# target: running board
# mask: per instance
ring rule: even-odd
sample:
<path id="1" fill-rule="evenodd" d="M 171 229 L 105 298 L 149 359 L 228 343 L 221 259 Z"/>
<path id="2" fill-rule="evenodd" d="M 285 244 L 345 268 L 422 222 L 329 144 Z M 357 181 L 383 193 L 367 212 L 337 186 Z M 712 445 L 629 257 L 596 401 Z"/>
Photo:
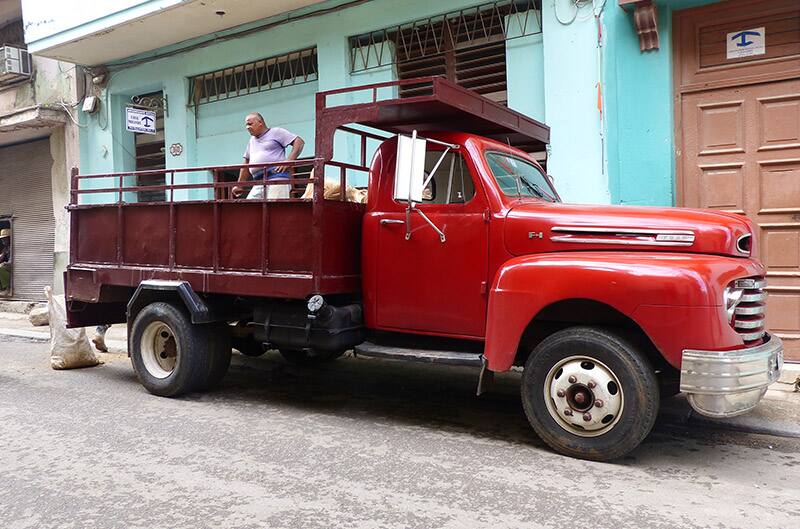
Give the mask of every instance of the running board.
<path id="1" fill-rule="evenodd" d="M 364 342 L 353 349 L 357 356 L 394 359 L 414 362 L 472 366 L 479 367 L 483 366 L 483 355 L 479 353 L 472 353 L 452 351 L 425 350 L 421 349 L 386 346 L 379 345 L 369 342 Z"/>

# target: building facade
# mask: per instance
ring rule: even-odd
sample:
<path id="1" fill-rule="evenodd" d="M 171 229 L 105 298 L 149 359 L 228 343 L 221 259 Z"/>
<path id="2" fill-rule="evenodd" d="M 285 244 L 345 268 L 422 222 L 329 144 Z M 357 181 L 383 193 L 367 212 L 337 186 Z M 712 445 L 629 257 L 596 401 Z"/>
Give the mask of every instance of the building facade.
<path id="1" fill-rule="evenodd" d="M 800 60 L 800 7 L 795 0 L 483 0 L 404 0 L 308 0 L 261 3 L 232 1 L 128 0 L 114 3 L 94 2 L 93 9 L 77 9 L 78 0 L 67 0 L 46 8 L 34 0 L 23 0 L 28 47 L 36 53 L 89 66 L 101 79 L 86 93 L 97 97 L 96 111 L 81 114 L 80 164 L 82 173 L 99 173 L 147 168 L 200 166 L 239 163 L 247 137 L 242 120 L 249 111 L 261 111 L 269 123 L 298 132 L 313 153 L 315 91 L 425 75 L 443 75 L 551 126 L 551 143 L 547 153 L 538 153 L 568 202 L 707 207 L 747 214 L 758 223 L 762 242 L 760 253 L 769 270 L 771 302 L 769 327 L 790 342 L 800 338 Z M 144 103 L 157 112 L 157 134 L 146 137 L 125 131 L 125 107 Z M 345 154 L 354 147 L 340 140 L 335 147 Z M 413 95 L 413 86 L 405 91 L 393 96 Z"/>
<path id="2" fill-rule="evenodd" d="M 69 179 L 68 167 L 78 162 L 75 66 L 45 57 L 30 57 L 25 46 L 21 3 L 11 1 L 0 4 L 0 42 L 2 46 L 0 69 L 0 300 L 17 300 L 36 301 L 44 299 L 44 287 L 53 284 L 58 292 L 61 288 L 61 276 L 67 263 L 68 247 L 66 213 L 63 207 L 66 202 Z"/>

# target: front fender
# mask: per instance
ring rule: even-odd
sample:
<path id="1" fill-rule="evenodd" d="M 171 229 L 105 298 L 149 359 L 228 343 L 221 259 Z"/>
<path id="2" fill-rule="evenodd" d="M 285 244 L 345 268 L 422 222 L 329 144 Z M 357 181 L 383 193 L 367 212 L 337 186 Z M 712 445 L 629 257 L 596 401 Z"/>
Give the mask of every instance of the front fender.
<path id="1" fill-rule="evenodd" d="M 687 348 L 723 350 L 739 347 L 744 343 L 726 320 L 722 304 L 722 293 L 726 285 L 735 278 L 764 275 L 764 268 L 758 261 L 710 255 L 644 252 L 572 252 L 523 256 L 510 260 L 498 270 L 489 295 L 485 355 L 489 370 L 507 371 L 513 364 L 522 335 L 529 324 L 542 310 L 556 302 L 573 299 L 593 300 L 612 307 L 638 324 L 670 364 L 679 368 L 682 349 Z"/>

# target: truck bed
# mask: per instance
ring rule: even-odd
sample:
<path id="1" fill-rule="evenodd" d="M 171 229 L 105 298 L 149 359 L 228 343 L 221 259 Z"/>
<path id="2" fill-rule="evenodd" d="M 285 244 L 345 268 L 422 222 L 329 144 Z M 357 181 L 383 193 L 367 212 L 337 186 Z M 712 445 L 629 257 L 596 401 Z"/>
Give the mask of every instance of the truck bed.
<path id="1" fill-rule="evenodd" d="M 137 203 L 120 200 L 107 204 L 78 204 L 78 192 L 74 192 L 75 200 L 71 206 L 71 256 L 67 271 L 68 299 L 92 302 L 103 301 L 103 286 L 137 287 L 145 279 L 186 280 L 196 292 L 301 299 L 313 294 L 350 293 L 360 291 L 360 255 L 361 219 L 366 205 L 336 200 L 319 200 L 295 198 L 279 200 L 243 200 L 221 199 Z M 73 176 L 73 191 L 78 189 L 78 180 L 85 178 L 122 178 L 119 174 Z M 120 186 L 114 189 L 119 196 L 142 188 Z M 163 186 L 178 189 L 190 186 Z"/>
<path id="2" fill-rule="evenodd" d="M 314 294 L 355 294 L 361 290 L 361 220 L 366 209 L 365 204 L 323 199 L 323 178 L 297 178 L 294 183 L 302 185 L 313 182 L 313 199 L 239 200 L 224 198 L 234 182 L 221 182 L 218 176 L 224 171 L 237 171 L 242 165 L 85 175 L 72 172 L 70 209 L 70 260 L 65 279 L 67 300 L 88 302 L 80 309 L 87 312 L 83 325 L 104 320 L 88 313 L 119 308 L 142 280 L 155 279 L 187 281 L 195 292 L 269 298 L 302 299 Z M 549 127 L 436 76 L 338 89 L 316 94 L 316 159 L 281 163 L 299 168 L 313 163 L 315 175 L 325 175 L 325 168 L 338 170 L 341 187 L 346 185 L 348 172 L 367 172 L 367 139 L 382 141 L 395 134 L 422 131 L 468 130 L 531 151 L 543 151 L 549 139 Z M 334 161 L 333 138 L 337 130 L 360 136 L 360 165 Z M 379 92 L 402 85 L 421 87 L 420 96 L 380 99 Z M 164 191 L 168 200 L 144 203 L 129 199 L 144 191 Z M 136 186 L 129 183 L 153 175 L 165 175 L 166 186 Z M 203 187 L 214 200 L 175 200 Z M 179 184 L 202 170 L 213 174 L 207 183 Z M 111 199 L 102 204 L 89 204 L 81 197 L 101 192 Z M 352 128 L 352 124 L 364 125 L 376 133 Z M 344 97 L 345 104 L 333 104 L 336 97 Z M 366 102 L 355 102 L 360 91 Z M 121 314 L 114 319 L 125 321 Z"/>

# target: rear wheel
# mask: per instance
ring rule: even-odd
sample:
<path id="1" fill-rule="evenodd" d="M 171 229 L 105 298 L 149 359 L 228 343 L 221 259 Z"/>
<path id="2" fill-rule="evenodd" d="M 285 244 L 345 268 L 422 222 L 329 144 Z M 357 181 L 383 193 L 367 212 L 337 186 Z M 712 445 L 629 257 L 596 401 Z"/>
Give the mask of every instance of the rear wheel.
<path id="1" fill-rule="evenodd" d="M 537 434 L 550 446 L 563 454 L 586 459 L 602 461 L 619 458 L 636 448 L 652 429 L 659 407 L 659 387 L 651 365 L 632 343 L 619 334 L 599 328 L 581 327 L 563 330 L 548 337 L 535 348 L 525 365 L 522 383 L 522 401 L 528 419 Z"/>
<path id="2" fill-rule="evenodd" d="M 199 389 L 208 378 L 211 369 L 210 358 L 214 347 L 208 328 L 193 325 L 188 315 L 182 310 L 171 304 L 157 301 L 146 306 L 137 314 L 131 329 L 131 360 L 138 379 L 147 390 L 154 394 L 162 396 L 175 396 Z"/>
<path id="3" fill-rule="evenodd" d="M 146 306 L 137 315 L 131 328 L 131 360 L 138 379 L 147 390 L 156 395 L 171 397 L 194 391 L 207 390 L 219 383 L 228 370 L 231 356 L 230 333 L 225 324 L 215 324 L 195 325 L 183 308 L 164 302 L 157 302 Z"/>
<path id="4" fill-rule="evenodd" d="M 218 385 L 227 372 L 229 368 L 231 360 L 231 336 L 229 326 L 225 323 L 207 324 L 208 331 L 210 335 L 209 362 L 208 372 L 204 380 L 198 387 L 199 390 L 208 390 Z"/>

